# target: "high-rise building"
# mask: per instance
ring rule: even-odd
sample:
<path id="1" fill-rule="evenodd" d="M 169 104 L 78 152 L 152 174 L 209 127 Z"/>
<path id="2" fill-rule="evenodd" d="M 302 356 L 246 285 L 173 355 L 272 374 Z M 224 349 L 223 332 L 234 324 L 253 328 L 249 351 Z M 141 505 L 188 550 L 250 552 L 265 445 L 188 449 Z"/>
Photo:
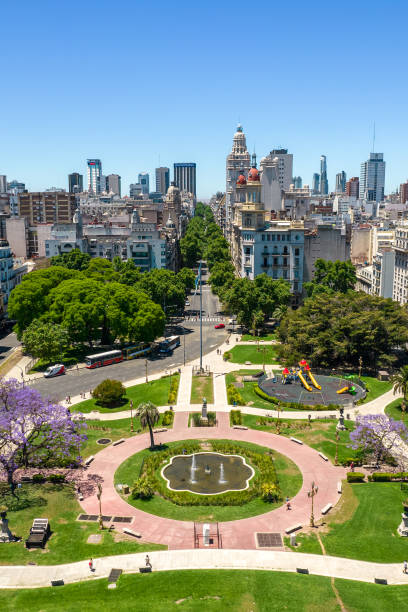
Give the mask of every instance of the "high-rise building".
<path id="1" fill-rule="evenodd" d="M 323 195 L 327 195 L 329 192 L 328 186 L 327 171 L 327 164 L 326 157 L 325 155 L 321 155 L 320 160 L 320 194 Z"/>
<path id="2" fill-rule="evenodd" d="M 196 197 L 196 163 L 174 163 L 174 181 L 176 186 L 182 191 L 186 192 L 191 193 Z"/>
<path id="3" fill-rule="evenodd" d="M 292 180 L 292 184 L 293 184 L 295 189 L 301 189 L 302 187 L 302 177 L 300 176 L 294 176 Z"/>
<path id="4" fill-rule="evenodd" d="M 7 191 L 15 195 L 22 193 L 26 190 L 25 184 L 14 179 L 13 181 L 7 183 Z"/>
<path id="5" fill-rule="evenodd" d="M 150 190 L 149 182 L 149 173 L 144 172 L 138 174 L 138 183 L 141 185 L 142 189 L 142 194 L 144 195 L 148 195 Z"/>
<path id="6" fill-rule="evenodd" d="M 384 198 L 385 174 L 385 163 L 383 159 L 383 153 L 370 153 L 369 160 L 361 164 L 359 192 L 359 198 L 371 201 L 381 202 Z"/>
<path id="7" fill-rule="evenodd" d="M 312 191 L 314 194 L 318 194 L 320 191 L 320 176 L 318 173 L 314 173 L 313 175 L 312 186 Z"/>
<path id="8" fill-rule="evenodd" d="M 106 191 L 111 192 L 112 192 L 116 195 L 121 196 L 121 176 L 117 174 L 111 174 L 106 176 Z"/>
<path id="9" fill-rule="evenodd" d="M 336 187 L 335 189 L 336 193 L 344 193 L 346 189 L 346 175 L 345 171 L 341 171 L 341 172 L 336 174 Z"/>
<path id="10" fill-rule="evenodd" d="M 129 194 L 130 198 L 137 198 L 142 195 L 142 186 L 139 184 L 141 183 L 133 183 L 129 185 Z"/>
<path id="11" fill-rule="evenodd" d="M 281 190 L 288 190 L 292 181 L 293 169 L 293 154 L 288 154 L 288 149 L 273 149 L 270 153 L 268 157 L 277 160 L 278 172 L 278 179 L 279 185 Z"/>
<path id="12" fill-rule="evenodd" d="M 349 196 L 355 197 L 357 200 L 359 197 L 359 178 L 357 177 L 353 177 L 348 181 L 346 183 L 346 194 Z"/>
<path id="13" fill-rule="evenodd" d="M 404 204 L 408 202 L 408 179 L 406 182 L 400 185 L 400 202 Z"/>
<path id="14" fill-rule="evenodd" d="M 7 191 L 7 176 L 5 175 L 0 175 L 0 193 L 6 193 Z"/>
<path id="15" fill-rule="evenodd" d="M 155 169 L 156 185 L 156 192 L 163 194 L 161 195 L 166 195 L 170 185 L 170 171 L 168 167 L 160 167 Z"/>
<path id="16" fill-rule="evenodd" d="M 68 175 L 68 191 L 71 193 L 82 193 L 83 191 L 83 175 L 80 174 L 76 172 L 74 172 Z"/>
<path id="17" fill-rule="evenodd" d="M 100 179 L 100 192 L 107 192 L 107 179 L 106 175 L 101 174 Z"/>
<path id="18" fill-rule="evenodd" d="M 247 175 L 250 168 L 250 155 L 247 149 L 246 138 L 241 125 L 238 125 L 237 130 L 233 138 L 233 143 L 231 152 L 226 159 L 226 186 L 225 209 L 225 226 L 224 230 L 226 235 L 230 234 L 232 228 L 233 214 L 233 207 L 235 200 L 236 184 L 237 180 L 241 173 Z"/>
<path id="19" fill-rule="evenodd" d="M 102 165 L 101 160 L 97 159 L 88 159 L 87 161 L 88 171 L 88 191 L 98 194 L 102 191 L 101 187 Z"/>
<path id="20" fill-rule="evenodd" d="M 68 224 L 72 223 L 73 217 L 77 206 L 75 194 L 70 193 L 55 191 L 51 192 L 38 192 L 20 193 L 18 197 L 18 216 L 27 218 L 30 226 L 34 226 L 46 223 L 57 223 Z"/>

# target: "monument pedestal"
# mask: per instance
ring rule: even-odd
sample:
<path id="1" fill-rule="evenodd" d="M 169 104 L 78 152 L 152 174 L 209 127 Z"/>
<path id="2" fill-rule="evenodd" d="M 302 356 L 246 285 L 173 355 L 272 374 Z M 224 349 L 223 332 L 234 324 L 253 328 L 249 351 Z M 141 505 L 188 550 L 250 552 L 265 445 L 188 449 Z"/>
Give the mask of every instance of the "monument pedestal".
<path id="1" fill-rule="evenodd" d="M 0 527 L 0 543 L 3 543 L 15 541 L 15 539 L 10 530 L 8 526 L 8 519 L 4 517 L 2 517 Z"/>
<path id="2" fill-rule="evenodd" d="M 401 516 L 402 516 L 402 520 L 398 528 L 398 532 L 400 536 L 407 537 L 408 537 L 408 514 L 404 511 Z"/>

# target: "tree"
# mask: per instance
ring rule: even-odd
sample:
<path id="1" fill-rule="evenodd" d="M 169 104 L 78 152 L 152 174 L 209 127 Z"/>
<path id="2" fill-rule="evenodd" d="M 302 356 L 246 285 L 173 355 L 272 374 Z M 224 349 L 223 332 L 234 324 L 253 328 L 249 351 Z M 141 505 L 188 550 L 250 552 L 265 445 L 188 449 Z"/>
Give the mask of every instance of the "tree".
<path id="1" fill-rule="evenodd" d="M 337 292 L 345 293 L 350 290 L 354 289 L 356 281 L 356 274 L 354 265 L 349 261 L 344 262 L 337 260 L 333 262 L 328 260 L 316 259 L 313 281 L 304 284 L 305 289 L 309 297 L 317 293 L 328 292 L 332 293 Z"/>
<path id="2" fill-rule="evenodd" d="M 360 356 L 364 363 L 374 368 L 389 365 L 395 361 L 393 350 L 397 347 L 405 347 L 408 337 L 408 314 L 405 308 L 392 300 L 351 291 L 346 294 L 336 293 L 332 294 L 324 293 L 314 294 L 312 298 L 306 299 L 304 305 L 295 311 L 290 309 L 282 319 L 278 331 L 282 344 L 280 349 L 282 359 L 288 363 L 293 363 L 306 356 L 314 366 L 332 368 L 338 365 L 347 365 L 358 367 Z"/>
<path id="3" fill-rule="evenodd" d="M 177 273 L 176 278 L 185 287 L 185 291 L 192 290 L 195 286 L 195 275 L 193 271 L 189 268 L 184 267 Z"/>
<path id="4" fill-rule="evenodd" d="M 60 255 L 51 257 L 51 266 L 61 266 L 70 269 L 82 271 L 88 267 L 91 260 L 91 256 L 87 253 L 83 253 L 78 249 L 74 249 L 68 253 L 64 253 Z"/>
<path id="5" fill-rule="evenodd" d="M 185 288 L 180 279 L 172 271 L 163 269 L 154 269 L 149 272 L 143 274 L 138 286 L 146 292 L 154 302 L 162 307 L 166 314 L 170 313 L 175 309 L 183 308 L 185 301 Z"/>
<path id="6" fill-rule="evenodd" d="M 106 283 L 118 280 L 119 276 L 118 272 L 114 270 L 113 264 L 109 261 L 105 259 L 101 258 L 95 258 L 90 261 L 88 267 L 84 271 L 84 276 Z"/>
<path id="7" fill-rule="evenodd" d="M 402 366 L 398 372 L 390 377 L 390 380 L 393 385 L 394 394 L 401 392 L 403 395 L 403 399 L 401 409 L 404 414 L 406 410 L 406 404 L 408 389 L 408 365 L 404 365 L 406 366 Z"/>
<path id="8" fill-rule="evenodd" d="M 148 401 L 140 404 L 137 409 L 137 415 L 139 416 L 142 428 L 148 427 L 150 436 L 150 449 L 154 450 L 155 447 L 153 433 L 153 428 L 159 420 L 160 416 L 159 412 L 156 406 L 152 402 Z"/>
<path id="9" fill-rule="evenodd" d="M 204 257 L 210 270 L 216 263 L 230 261 L 229 244 L 223 236 L 218 236 L 218 237 L 208 242 L 207 246 L 204 253 Z"/>
<path id="10" fill-rule="evenodd" d="M 209 283 L 211 286 L 212 291 L 222 299 L 222 295 L 225 288 L 229 288 L 232 284 L 235 279 L 235 269 L 233 265 L 230 261 L 223 261 L 213 265 L 209 279 Z"/>
<path id="11" fill-rule="evenodd" d="M 362 416 L 358 416 L 356 420 L 356 428 L 350 433 L 351 447 L 355 450 L 361 450 L 367 453 L 373 453 L 377 462 L 382 461 L 387 455 L 400 454 L 399 448 L 402 442 L 408 443 L 408 430 L 403 422 L 394 420 L 383 414 L 369 414 Z"/>
<path id="12" fill-rule="evenodd" d="M 35 319 L 25 330 L 22 337 L 22 342 L 26 352 L 34 357 L 50 361 L 61 359 L 64 351 L 69 346 L 69 337 L 67 331 L 59 325 Z"/>
<path id="13" fill-rule="evenodd" d="M 121 402 L 126 392 L 126 391 L 123 385 L 120 381 L 112 379 L 105 379 L 92 391 L 92 395 L 101 405 L 105 406 L 114 407 L 120 405 Z"/>
<path id="14" fill-rule="evenodd" d="M 82 419 L 73 420 L 69 411 L 65 408 L 49 399 L 42 398 L 39 392 L 32 388 L 21 386 L 15 379 L 0 379 L 0 464 L 7 476 L 7 481 L 13 494 L 15 489 L 14 474 L 19 467 L 42 467 L 50 463 L 54 465 L 63 464 L 71 457 L 76 457 L 76 461 L 80 460 L 79 455 L 81 445 L 86 438 L 82 431 L 85 426 Z"/>

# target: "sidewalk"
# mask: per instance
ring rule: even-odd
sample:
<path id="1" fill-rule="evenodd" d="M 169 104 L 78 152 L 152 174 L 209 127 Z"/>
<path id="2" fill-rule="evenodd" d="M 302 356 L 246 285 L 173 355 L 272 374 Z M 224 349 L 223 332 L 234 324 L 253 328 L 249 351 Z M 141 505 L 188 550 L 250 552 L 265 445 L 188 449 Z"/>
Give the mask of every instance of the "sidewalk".
<path id="1" fill-rule="evenodd" d="M 379 564 L 337 557 L 292 552 L 251 550 L 236 550 L 232 551 L 221 549 L 157 551 L 148 553 L 153 571 L 224 569 L 247 570 L 262 570 L 296 572 L 297 567 L 307 569 L 310 574 L 373 583 L 376 578 L 386 579 L 390 585 L 408 585 L 408 575 L 402 574 L 402 563 L 394 564 Z M 94 572 L 90 572 L 87 560 L 74 563 L 54 566 L 2 566 L 0 576 L 0 588 L 30 588 L 51 586 L 52 580 L 62 580 L 66 583 L 73 583 L 85 580 L 93 580 L 107 577 L 112 568 L 121 568 L 125 574 L 139 572 L 139 568 L 145 567 L 146 553 L 136 553 L 94 559 Z"/>

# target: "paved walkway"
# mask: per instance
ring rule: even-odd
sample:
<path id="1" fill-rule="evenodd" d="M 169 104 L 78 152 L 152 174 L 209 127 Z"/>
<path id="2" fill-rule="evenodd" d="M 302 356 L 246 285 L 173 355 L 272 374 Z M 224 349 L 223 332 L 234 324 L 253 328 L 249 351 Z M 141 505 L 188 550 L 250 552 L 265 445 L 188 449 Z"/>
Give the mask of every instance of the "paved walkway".
<path id="1" fill-rule="evenodd" d="M 214 569 L 257 570 L 269 570 L 295 572 L 297 568 L 304 568 L 315 575 L 373 583 L 376 578 L 386 579 L 389 585 L 408 585 L 408 575 L 402 574 L 402 564 L 380 564 L 335 557 L 302 553 L 262 550 L 235 550 L 233 554 L 229 550 L 215 549 L 199 550 L 162 551 L 150 552 L 149 556 L 153 571 Z M 134 573 L 145 566 L 145 553 L 110 556 L 94 559 L 94 572 L 90 572 L 87 560 L 74 563 L 52 566 L 2 566 L 0 576 L 0 588 L 26 588 L 50 586 L 52 580 L 63 580 L 65 584 L 108 577 L 112 568 L 120 568 L 126 573 Z"/>
<path id="2" fill-rule="evenodd" d="M 316 450 L 304 445 L 297 444 L 287 438 L 265 432 L 254 430 L 235 430 L 230 427 L 228 415 L 224 413 L 218 414 L 218 426 L 213 428 L 187 428 L 188 413 L 178 413 L 176 415 L 173 429 L 156 435 L 156 443 L 164 443 L 186 439 L 229 439 L 249 442 L 270 448 L 287 456 L 297 465 L 303 476 L 303 484 L 299 492 L 292 500 L 292 511 L 286 511 L 286 505 L 261 515 L 237 521 L 224 522 L 219 524 L 223 547 L 231 549 L 252 549 L 256 547 L 255 532 L 282 532 L 295 524 L 308 525 L 310 516 L 310 503 L 307 494 L 311 482 L 316 481 L 319 486 L 318 498 L 316 498 L 315 514 L 316 520 L 321 517 L 321 509 L 330 503 L 334 506 L 339 498 L 337 483 L 345 477 L 346 471 L 343 467 L 336 467 L 321 458 Z M 142 540 L 166 545 L 172 549 L 194 548 L 194 527 L 191 521 L 180 521 L 159 517 L 154 517 L 128 504 L 117 492 L 114 486 L 114 474 L 119 465 L 129 457 L 149 446 L 148 433 L 126 439 L 124 443 L 117 446 L 109 446 L 98 453 L 86 472 L 97 475 L 103 479 L 103 514 L 134 517 L 130 527 L 142 534 Z M 98 514 L 98 501 L 95 494 L 80 503 L 87 514 Z"/>

